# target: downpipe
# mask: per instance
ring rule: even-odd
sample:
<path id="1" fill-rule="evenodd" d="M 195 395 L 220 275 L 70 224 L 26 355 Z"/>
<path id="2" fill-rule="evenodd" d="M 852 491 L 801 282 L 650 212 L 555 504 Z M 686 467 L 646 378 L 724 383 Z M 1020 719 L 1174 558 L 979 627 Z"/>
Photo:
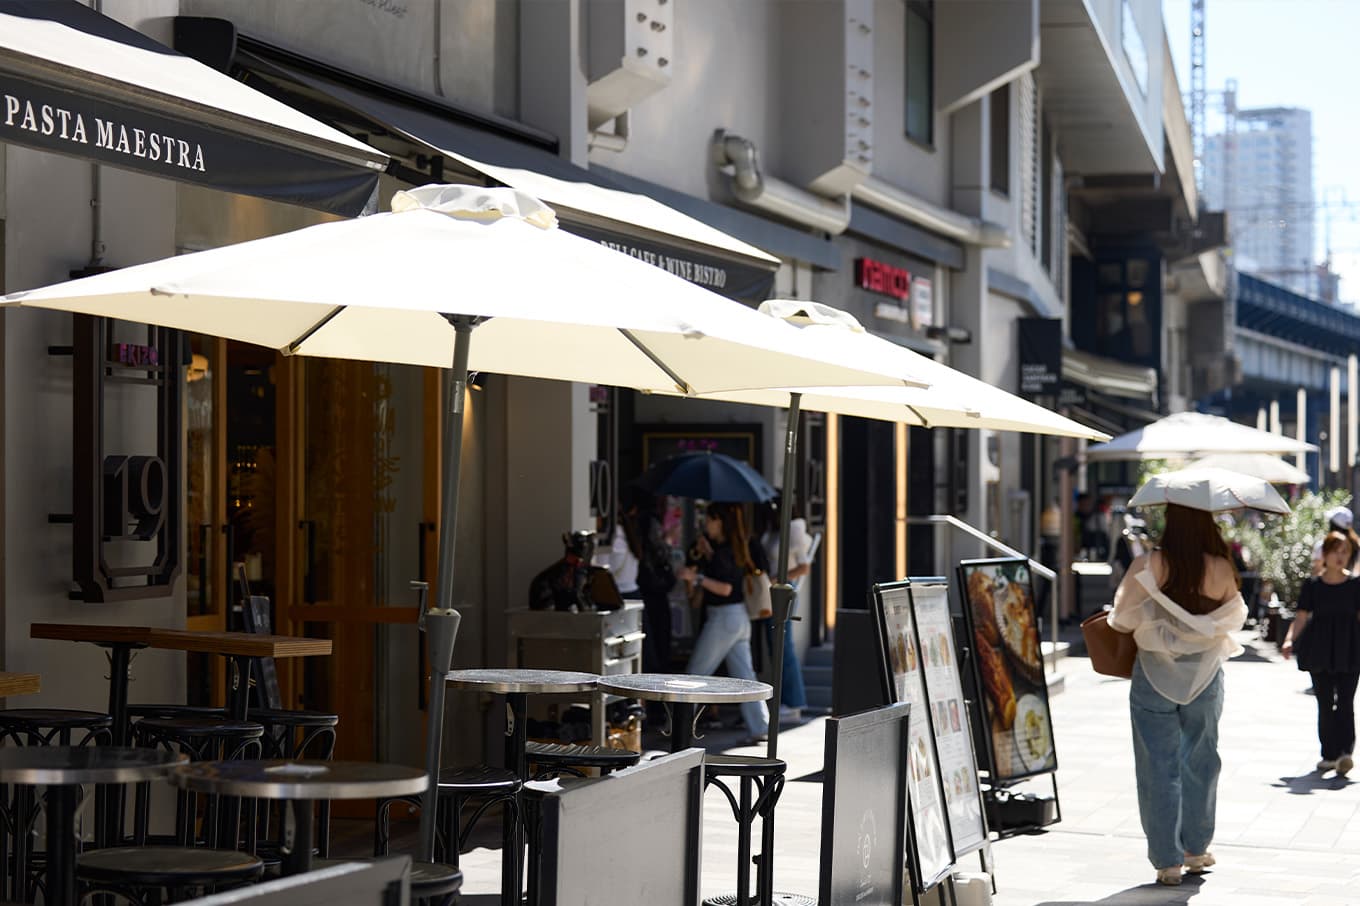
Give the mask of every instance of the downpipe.
<path id="1" fill-rule="evenodd" d="M 763 174 L 757 149 L 753 141 L 719 130 L 715 131 L 712 144 L 713 159 L 716 166 L 730 177 L 729 184 L 736 198 L 746 204 L 782 218 L 820 230 L 832 235 L 839 235 L 847 229 L 851 215 L 851 199 L 849 194 L 833 200 Z"/>

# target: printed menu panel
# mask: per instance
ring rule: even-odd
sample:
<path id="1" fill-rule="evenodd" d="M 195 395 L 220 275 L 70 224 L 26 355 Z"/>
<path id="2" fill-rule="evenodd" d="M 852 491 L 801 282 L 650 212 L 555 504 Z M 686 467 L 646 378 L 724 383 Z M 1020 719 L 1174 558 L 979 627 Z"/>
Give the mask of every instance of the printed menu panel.
<path id="1" fill-rule="evenodd" d="M 982 705 L 993 781 L 1004 782 L 1056 771 L 1057 763 L 1031 575 L 1027 560 L 1019 559 L 962 561 L 959 572 L 975 655 L 974 660 Z"/>
<path id="2" fill-rule="evenodd" d="M 955 859 L 949 832 L 949 821 L 944 800 L 939 757 L 936 748 L 920 653 L 921 647 L 912 613 L 910 592 L 906 583 L 875 586 L 873 597 L 892 701 L 910 703 L 908 762 L 909 846 L 915 884 L 920 893 L 927 890 L 949 873 Z"/>
<path id="3" fill-rule="evenodd" d="M 917 630 L 921 641 L 921 659 L 931 714 L 954 850 L 956 860 L 986 843 L 986 827 L 983 817 L 977 769 L 949 608 L 949 589 L 946 582 L 923 583 L 913 581 L 910 590 Z"/>

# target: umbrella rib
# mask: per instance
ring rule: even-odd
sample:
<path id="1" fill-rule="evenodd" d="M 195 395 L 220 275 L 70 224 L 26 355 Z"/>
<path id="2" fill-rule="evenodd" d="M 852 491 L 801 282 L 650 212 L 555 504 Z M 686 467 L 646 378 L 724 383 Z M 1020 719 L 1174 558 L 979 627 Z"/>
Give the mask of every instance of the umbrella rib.
<path id="1" fill-rule="evenodd" d="M 910 404 L 906 405 L 907 410 L 913 414 L 920 422 L 922 427 L 929 429 L 932 426 L 928 419 L 915 407 Z"/>
<path id="2" fill-rule="evenodd" d="M 313 325 L 283 349 L 284 355 L 291 355 L 296 353 L 302 344 L 327 324 L 346 308 L 344 306 L 336 306 L 321 319 Z"/>
<path id="3" fill-rule="evenodd" d="M 625 337 L 655 365 L 673 381 L 678 391 L 688 396 L 696 394 L 694 388 L 674 371 L 627 329 L 619 328 L 621 334 Z"/>

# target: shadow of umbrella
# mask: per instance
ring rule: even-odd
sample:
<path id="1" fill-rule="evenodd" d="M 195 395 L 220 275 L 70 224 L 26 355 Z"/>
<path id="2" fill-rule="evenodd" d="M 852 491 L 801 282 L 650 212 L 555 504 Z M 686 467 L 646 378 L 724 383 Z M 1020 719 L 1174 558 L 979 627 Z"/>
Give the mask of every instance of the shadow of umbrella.
<path id="1" fill-rule="evenodd" d="M 1199 892 L 1208 873 L 1204 875 L 1185 874 L 1181 885 L 1173 886 L 1151 883 L 1135 886 L 1096 900 L 1068 901 L 1043 901 L 1035 906 L 1186 906 Z"/>

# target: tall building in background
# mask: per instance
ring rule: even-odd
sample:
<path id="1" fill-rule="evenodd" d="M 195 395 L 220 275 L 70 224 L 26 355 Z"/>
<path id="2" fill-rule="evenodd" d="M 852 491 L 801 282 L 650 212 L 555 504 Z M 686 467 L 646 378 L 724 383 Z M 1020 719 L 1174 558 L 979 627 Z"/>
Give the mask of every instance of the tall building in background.
<path id="1" fill-rule="evenodd" d="M 1208 137 L 1205 154 L 1205 192 L 1210 209 L 1228 211 L 1232 247 L 1240 270 L 1256 274 L 1301 293 L 1322 298 L 1314 250 L 1314 207 L 1311 112 L 1303 108 L 1275 107 L 1237 110 L 1233 132 Z"/>

